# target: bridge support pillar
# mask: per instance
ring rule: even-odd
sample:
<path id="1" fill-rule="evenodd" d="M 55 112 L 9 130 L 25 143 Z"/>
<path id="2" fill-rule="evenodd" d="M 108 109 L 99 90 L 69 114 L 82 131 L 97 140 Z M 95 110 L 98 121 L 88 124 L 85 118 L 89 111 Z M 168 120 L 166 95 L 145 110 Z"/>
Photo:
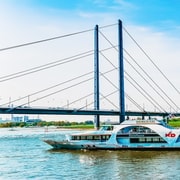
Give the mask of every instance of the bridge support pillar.
<path id="1" fill-rule="evenodd" d="M 125 101 L 124 84 L 124 70 L 123 53 L 123 37 L 122 22 L 120 19 L 118 22 L 118 26 L 119 42 L 119 90 L 120 88 L 119 94 L 119 98 L 120 118 L 119 122 L 122 123 L 124 120 L 125 122 Z"/>
<path id="2" fill-rule="evenodd" d="M 94 31 L 94 108 L 95 110 L 99 110 L 100 106 L 99 101 L 100 103 L 99 94 L 99 42 L 98 25 L 96 25 Z M 96 115 L 94 116 L 94 120 L 95 128 L 98 129 L 99 129 L 100 125 L 100 115 Z"/>

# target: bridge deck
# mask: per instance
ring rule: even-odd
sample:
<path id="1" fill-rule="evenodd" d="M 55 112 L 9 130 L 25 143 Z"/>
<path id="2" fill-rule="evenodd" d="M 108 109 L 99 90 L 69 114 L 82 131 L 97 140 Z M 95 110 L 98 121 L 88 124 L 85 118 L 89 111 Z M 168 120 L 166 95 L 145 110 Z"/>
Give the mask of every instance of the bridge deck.
<path id="1" fill-rule="evenodd" d="M 120 115 L 120 111 L 112 110 L 91 110 L 73 109 L 54 108 L 50 108 L 24 107 L 16 107 L 12 108 L 6 107 L 1 107 L 0 110 L 0 114 L 31 114 L 56 115 L 95 115 L 114 116 L 118 116 Z M 125 116 L 164 116 L 164 117 L 169 115 L 173 113 L 168 112 L 151 112 L 143 111 L 145 112 L 133 111 L 126 111 L 125 114 Z M 180 113 L 174 113 L 172 114 L 176 116 L 180 116 Z"/>

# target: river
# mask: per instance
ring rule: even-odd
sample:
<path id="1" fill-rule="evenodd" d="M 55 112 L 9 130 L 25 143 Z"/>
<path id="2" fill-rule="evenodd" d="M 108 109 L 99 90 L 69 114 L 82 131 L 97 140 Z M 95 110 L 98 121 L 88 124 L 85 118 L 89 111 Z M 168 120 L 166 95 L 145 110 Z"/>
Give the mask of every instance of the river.
<path id="1" fill-rule="evenodd" d="M 81 150 L 69 151 L 65 150 L 57 151 L 52 150 L 50 146 L 44 143 L 42 139 L 46 137 L 62 138 L 65 133 L 70 133 L 70 130 L 58 130 L 55 128 L 49 129 L 47 133 L 44 128 L 16 128 L 12 129 L 4 128 L 0 128 L 0 180 L 25 180 L 29 179 L 38 180 L 81 180 L 120 180 L 118 179 L 127 180 L 132 180 L 136 179 L 141 180 L 176 180 L 180 180 L 180 151 L 85 151 Z"/>

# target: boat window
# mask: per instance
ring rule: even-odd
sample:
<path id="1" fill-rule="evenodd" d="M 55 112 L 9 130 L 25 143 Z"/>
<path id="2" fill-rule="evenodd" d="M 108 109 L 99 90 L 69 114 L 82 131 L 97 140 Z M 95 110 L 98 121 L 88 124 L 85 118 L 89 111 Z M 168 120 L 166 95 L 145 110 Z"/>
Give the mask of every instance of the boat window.
<path id="1" fill-rule="evenodd" d="M 107 141 L 110 137 L 110 135 L 102 135 L 101 137 L 101 141 Z"/>
<path id="2" fill-rule="evenodd" d="M 73 140 L 77 140 L 76 136 L 72 136 L 71 139 Z"/>
<path id="3" fill-rule="evenodd" d="M 153 142 L 159 142 L 159 138 L 153 138 Z"/>
<path id="4" fill-rule="evenodd" d="M 110 137 L 110 135 L 87 135 L 89 136 L 84 135 L 82 136 L 72 136 L 71 139 L 74 140 L 87 140 L 102 141 L 107 141 Z"/>
<path id="5" fill-rule="evenodd" d="M 144 138 L 139 138 L 139 142 L 145 142 L 147 140 Z"/>
<path id="6" fill-rule="evenodd" d="M 86 136 L 81 136 L 81 140 L 86 140 Z"/>
<path id="7" fill-rule="evenodd" d="M 138 143 L 139 141 L 139 139 L 137 138 L 131 138 L 130 141 L 130 143 Z"/>
<path id="8" fill-rule="evenodd" d="M 140 126 L 133 126 L 129 127 L 126 127 L 120 130 L 119 130 L 118 134 L 138 134 L 136 133 L 141 134 L 152 134 L 153 133 L 154 135 L 155 132 L 149 128 Z"/>
<path id="9" fill-rule="evenodd" d="M 93 138 L 93 136 L 87 136 L 87 140 L 92 140 Z"/>
<path id="10" fill-rule="evenodd" d="M 94 140 L 101 140 L 101 136 L 97 135 L 98 136 L 94 136 Z"/>
<path id="11" fill-rule="evenodd" d="M 130 138 L 130 143 L 166 143 L 166 141 L 162 138 L 156 137 L 152 138 L 146 137 L 148 138 Z"/>
<path id="12" fill-rule="evenodd" d="M 146 142 L 152 142 L 152 138 L 146 138 Z"/>
<path id="13" fill-rule="evenodd" d="M 76 140 L 80 140 L 80 136 L 75 137 L 78 139 Z"/>

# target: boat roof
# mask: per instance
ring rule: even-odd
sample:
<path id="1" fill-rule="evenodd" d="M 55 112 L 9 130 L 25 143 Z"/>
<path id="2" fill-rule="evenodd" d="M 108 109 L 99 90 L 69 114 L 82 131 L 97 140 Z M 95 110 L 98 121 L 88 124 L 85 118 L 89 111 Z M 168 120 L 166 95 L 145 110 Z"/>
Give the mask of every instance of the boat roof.
<path id="1" fill-rule="evenodd" d="M 140 119 L 142 120 L 133 119 L 131 120 L 126 120 L 119 124 L 120 123 L 113 123 L 102 125 L 103 126 L 112 126 L 127 125 L 131 125 L 146 124 L 154 124 L 165 125 L 166 123 L 162 120 L 152 119 L 144 120 Z"/>
<path id="2" fill-rule="evenodd" d="M 113 125 L 116 126 L 123 126 L 121 125 L 129 126 L 127 125 L 134 126 L 132 125 L 136 126 L 141 125 L 139 126 L 143 125 L 147 125 L 145 126 L 150 125 L 160 125 L 170 129 L 174 129 L 174 128 L 170 126 L 165 122 L 162 120 L 153 119 L 143 120 L 139 120 L 135 119 L 137 120 L 126 120 L 120 124 Z"/>
<path id="3" fill-rule="evenodd" d="M 126 125 L 131 124 L 131 125 L 134 124 L 162 124 L 162 121 L 154 119 L 150 119 L 146 120 L 126 120 L 120 124 Z"/>

